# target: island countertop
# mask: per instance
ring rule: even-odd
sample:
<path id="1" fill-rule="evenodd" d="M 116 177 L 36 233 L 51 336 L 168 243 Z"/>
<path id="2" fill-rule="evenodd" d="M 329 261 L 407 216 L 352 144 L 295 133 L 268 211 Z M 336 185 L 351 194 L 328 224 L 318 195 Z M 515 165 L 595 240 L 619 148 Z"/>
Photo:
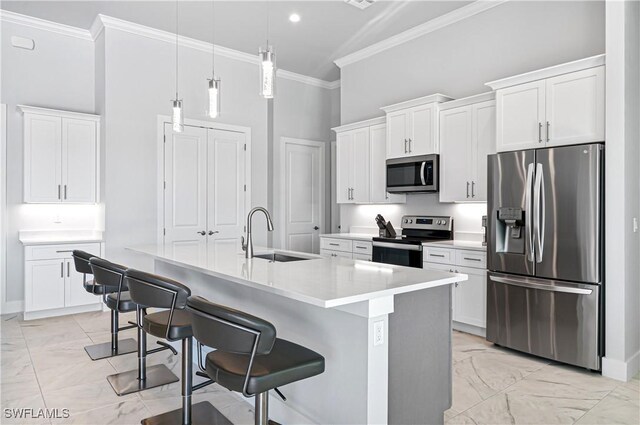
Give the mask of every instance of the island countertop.
<path id="1" fill-rule="evenodd" d="M 150 256 L 155 259 L 191 269 L 209 275 L 324 308 L 331 308 L 398 294 L 421 290 L 467 280 L 467 275 L 431 270 L 391 265 L 334 257 L 330 258 L 309 254 L 279 250 L 255 248 L 255 256 L 273 252 L 307 258 L 306 260 L 287 262 L 273 262 L 260 258 L 246 259 L 243 252 L 239 252 L 235 245 L 219 245 L 210 250 L 203 250 L 196 247 L 184 247 L 176 248 L 160 244 L 150 244 L 127 248 L 132 251 Z"/>

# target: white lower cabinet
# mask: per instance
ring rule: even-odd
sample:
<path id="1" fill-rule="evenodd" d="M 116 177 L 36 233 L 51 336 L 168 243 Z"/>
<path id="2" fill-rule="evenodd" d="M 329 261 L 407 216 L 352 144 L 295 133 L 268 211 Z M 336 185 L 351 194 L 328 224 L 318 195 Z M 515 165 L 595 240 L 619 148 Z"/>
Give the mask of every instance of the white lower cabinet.
<path id="1" fill-rule="evenodd" d="M 83 286 L 83 274 L 76 272 L 72 254 L 73 250 L 77 249 L 89 252 L 98 256 L 102 255 L 102 247 L 100 243 L 88 243 L 75 245 L 70 244 L 25 246 L 25 303 L 24 316 L 25 320 L 96 310 L 101 309 L 101 297 L 88 293 Z"/>
<path id="2" fill-rule="evenodd" d="M 486 325 L 486 253 L 482 251 L 442 248 L 434 248 L 426 246 L 424 268 L 429 269 L 449 271 L 468 275 L 468 280 L 454 284 L 453 291 L 453 328 L 485 337 Z"/>
<path id="3" fill-rule="evenodd" d="M 371 261 L 372 259 L 372 242 L 367 241 L 325 237 L 321 236 L 321 246 L 320 255 L 327 257 L 332 257 L 349 258 L 358 260 Z"/>

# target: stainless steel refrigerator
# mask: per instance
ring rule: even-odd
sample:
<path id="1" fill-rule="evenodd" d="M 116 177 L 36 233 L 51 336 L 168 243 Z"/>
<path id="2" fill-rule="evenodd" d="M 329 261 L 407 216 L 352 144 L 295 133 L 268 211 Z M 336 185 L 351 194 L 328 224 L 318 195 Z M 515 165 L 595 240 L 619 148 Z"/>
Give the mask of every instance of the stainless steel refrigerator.
<path id="1" fill-rule="evenodd" d="M 602 353 L 603 259 L 604 144 L 590 144 L 502 153 L 488 156 L 488 217 L 487 340 L 502 346 L 594 370 L 600 370 Z"/>

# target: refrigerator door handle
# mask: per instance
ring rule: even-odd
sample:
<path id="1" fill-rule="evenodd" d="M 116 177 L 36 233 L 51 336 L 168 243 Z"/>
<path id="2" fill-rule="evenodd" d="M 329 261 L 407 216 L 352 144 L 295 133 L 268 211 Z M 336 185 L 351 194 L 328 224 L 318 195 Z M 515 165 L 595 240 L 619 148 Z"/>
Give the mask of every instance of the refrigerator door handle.
<path id="1" fill-rule="evenodd" d="M 534 164 L 530 163 L 527 167 L 527 173 L 525 197 L 525 206 L 526 210 L 525 215 L 525 224 L 529 240 L 528 241 L 528 246 L 529 250 L 528 255 L 528 259 L 530 262 L 534 262 L 534 237 L 532 224 L 533 224 L 532 213 L 533 215 L 532 194 L 533 187 L 532 183 L 534 171 Z"/>
<path id="2" fill-rule="evenodd" d="M 568 293 L 584 295 L 591 295 L 594 290 L 575 287 L 543 284 L 535 283 L 529 281 L 497 276 L 491 275 L 490 278 L 493 281 L 509 285 L 527 288 L 536 289 L 554 292 Z"/>
<path id="3" fill-rule="evenodd" d="M 542 250 L 540 240 L 540 212 L 540 199 L 542 172 L 542 165 L 537 162 L 536 167 L 534 188 L 533 211 L 533 222 L 535 241 L 535 254 L 536 262 L 539 263 L 542 261 Z"/>

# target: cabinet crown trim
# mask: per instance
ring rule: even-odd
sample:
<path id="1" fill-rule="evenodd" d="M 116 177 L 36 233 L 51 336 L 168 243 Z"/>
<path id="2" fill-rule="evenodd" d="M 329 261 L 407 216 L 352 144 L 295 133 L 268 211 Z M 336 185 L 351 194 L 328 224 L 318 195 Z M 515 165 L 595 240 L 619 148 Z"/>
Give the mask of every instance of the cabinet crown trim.
<path id="1" fill-rule="evenodd" d="M 387 113 L 409 108 L 426 104 L 431 103 L 441 103 L 450 101 L 455 99 L 449 96 L 439 93 L 434 94 L 430 95 L 405 101 L 398 103 L 386 106 L 379 108 Z"/>
<path id="2" fill-rule="evenodd" d="M 332 128 L 333 132 L 340 133 L 346 131 L 377 125 L 386 124 L 386 116 L 381 116 L 383 117 L 379 117 L 362 121 L 347 124 Z"/>
<path id="3" fill-rule="evenodd" d="M 24 114 L 34 114 L 51 116 L 68 118 L 88 120 L 91 121 L 99 122 L 102 116 L 93 114 L 69 111 L 51 109 L 47 108 L 37 107 L 25 105 L 17 105 L 17 108 Z"/>
<path id="4" fill-rule="evenodd" d="M 594 56 L 545 68 L 493 81 L 484 84 L 494 90 L 501 89 L 530 82 L 546 79 L 560 75 L 605 65 L 605 54 L 602 54 Z"/>
<path id="5" fill-rule="evenodd" d="M 450 101 L 443 104 L 439 106 L 440 111 L 466 106 L 489 101 L 495 100 L 495 92 L 489 92 Z"/>

